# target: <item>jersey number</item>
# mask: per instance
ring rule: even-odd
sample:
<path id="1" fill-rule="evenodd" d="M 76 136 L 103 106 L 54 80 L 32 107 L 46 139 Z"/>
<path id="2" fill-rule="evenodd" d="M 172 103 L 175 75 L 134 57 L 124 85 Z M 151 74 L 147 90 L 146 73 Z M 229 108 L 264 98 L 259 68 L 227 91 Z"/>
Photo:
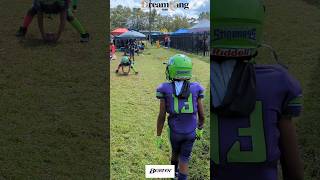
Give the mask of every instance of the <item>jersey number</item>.
<path id="1" fill-rule="evenodd" d="M 179 114 L 180 113 L 193 113 L 194 111 L 193 106 L 193 102 L 192 95 L 191 92 L 187 100 L 188 101 L 184 101 L 184 104 L 182 108 L 180 110 L 179 107 L 179 98 L 174 95 L 171 96 L 173 96 L 174 104 L 174 109 L 175 113 Z"/>
<path id="2" fill-rule="evenodd" d="M 227 153 L 227 163 L 250 163 L 254 162 L 255 163 L 262 162 L 266 161 L 266 146 L 264 132 L 263 118 L 262 109 L 262 105 L 261 101 L 257 101 L 255 109 L 250 116 L 250 127 L 244 128 L 238 128 L 238 135 L 241 136 L 251 137 L 252 147 L 251 151 L 242 151 L 240 147 L 240 141 L 236 140 L 235 141 Z M 214 116 L 212 120 L 212 149 L 212 155 L 214 162 L 218 163 L 218 165 L 220 161 L 219 157 L 219 126 L 217 116 Z"/>

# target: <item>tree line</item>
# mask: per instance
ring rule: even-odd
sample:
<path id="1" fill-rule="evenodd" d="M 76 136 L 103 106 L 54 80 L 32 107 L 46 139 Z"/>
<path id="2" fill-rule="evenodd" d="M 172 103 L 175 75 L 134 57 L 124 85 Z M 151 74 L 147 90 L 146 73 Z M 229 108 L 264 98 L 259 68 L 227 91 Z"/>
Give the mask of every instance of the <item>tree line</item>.
<path id="1" fill-rule="evenodd" d="M 181 28 L 189 28 L 194 25 L 196 21 L 203 19 L 209 19 L 210 15 L 209 12 L 201 12 L 198 18 L 189 18 L 182 16 L 175 15 L 173 16 L 168 16 L 160 15 L 154 8 L 149 14 L 149 11 L 145 12 L 140 8 L 135 8 L 131 9 L 128 7 L 126 7 L 119 5 L 117 7 L 111 8 L 110 17 L 110 24 L 111 30 L 120 27 L 125 27 L 130 29 L 141 30 L 149 30 L 151 24 L 151 30 L 158 30 L 165 29 L 169 31 L 169 32 L 173 32 Z M 151 22 L 149 24 L 149 17 Z"/>

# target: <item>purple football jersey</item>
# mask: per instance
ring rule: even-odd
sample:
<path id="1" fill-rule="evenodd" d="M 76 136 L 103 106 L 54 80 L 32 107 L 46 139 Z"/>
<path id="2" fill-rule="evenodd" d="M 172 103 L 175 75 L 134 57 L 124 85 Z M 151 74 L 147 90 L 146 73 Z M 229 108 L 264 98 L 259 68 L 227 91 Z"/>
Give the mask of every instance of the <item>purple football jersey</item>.
<path id="1" fill-rule="evenodd" d="M 211 120 L 211 159 L 215 165 L 212 169 L 215 175 L 213 179 L 222 180 L 242 179 L 247 180 L 276 180 L 278 175 L 277 172 L 277 163 L 280 157 L 279 142 L 279 134 L 278 123 L 282 115 L 295 116 L 299 116 L 302 107 L 300 102 L 302 95 L 302 90 L 297 80 L 290 76 L 286 69 L 279 65 L 255 65 L 256 75 L 256 89 L 257 93 L 255 109 L 249 117 L 227 118 L 229 117 L 214 116 Z"/>
<path id="2" fill-rule="evenodd" d="M 190 82 L 190 93 L 188 97 L 183 99 L 179 98 L 175 95 L 174 87 L 173 83 L 167 82 L 159 85 L 156 91 L 157 93 L 156 97 L 159 99 L 164 99 L 166 106 L 166 111 L 169 115 L 168 118 L 168 122 L 170 129 L 176 133 L 190 133 L 194 131 L 197 127 L 197 120 L 198 104 L 197 102 L 198 98 L 203 98 L 204 96 L 203 91 L 204 93 L 204 88 L 200 84 L 196 82 Z"/>

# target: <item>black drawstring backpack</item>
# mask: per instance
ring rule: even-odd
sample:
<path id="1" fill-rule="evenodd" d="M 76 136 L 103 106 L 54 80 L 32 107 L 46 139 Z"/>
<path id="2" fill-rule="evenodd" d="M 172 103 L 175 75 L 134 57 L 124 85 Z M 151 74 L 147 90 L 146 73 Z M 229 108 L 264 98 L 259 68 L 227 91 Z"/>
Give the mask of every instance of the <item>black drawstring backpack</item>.
<path id="1" fill-rule="evenodd" d="M 249 116 L 255 108 L 256 98 L 256 77 L 254 65 L 253 63 L 246 61 L 237 61 L 230 79 L 226 93 L 221 105 L 218 107 L 212 107 L 211 110 L 219 115 L 224 116 Z"/>
<path id="2" fill-rule="evenodd" d="M 188 81 L 184 81 L 183 84 L 180 94 L 177 96 L 179 99 L 187 99 L 189 97 L 190 93 L 190 82 Z M 173 89 L 174 91 L 174 95 L 176 91 L 176 89 L 175 84 L 173 80 L 172 82 Z"/>

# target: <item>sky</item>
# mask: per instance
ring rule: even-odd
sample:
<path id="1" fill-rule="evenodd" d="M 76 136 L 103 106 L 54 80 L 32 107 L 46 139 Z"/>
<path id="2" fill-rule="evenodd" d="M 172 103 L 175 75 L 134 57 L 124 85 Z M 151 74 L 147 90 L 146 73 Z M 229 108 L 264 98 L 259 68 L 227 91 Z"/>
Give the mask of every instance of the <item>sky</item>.
<path id="1" fill-rule="evenodd" d="M 208 0 L 174 0 L 176 1 L 182 3 L 189 3 L 189 9 L 177 8 L 173 11 L 172 10 L 164 11 L 160 9 L 155 9 L 162 15 L 178 15 L 185 16 L 190 18 L 192 17 L 197 18 L 200 13 L 203 12 L 208 12 L 210 9 L 210 1 Z M 110 0 L 110 4 L 111 8 L 113 8 L 119 5 L 120 5 L 132 8 L 141 8 L 142 4 L 141 1 L 143 0 Z M 173 1 L 173 0 L 152 0 L 152 2 L 164 2 Z M 145 12 L 146 11 L 150 10 L 148 8 L 144 8 Z"/>

